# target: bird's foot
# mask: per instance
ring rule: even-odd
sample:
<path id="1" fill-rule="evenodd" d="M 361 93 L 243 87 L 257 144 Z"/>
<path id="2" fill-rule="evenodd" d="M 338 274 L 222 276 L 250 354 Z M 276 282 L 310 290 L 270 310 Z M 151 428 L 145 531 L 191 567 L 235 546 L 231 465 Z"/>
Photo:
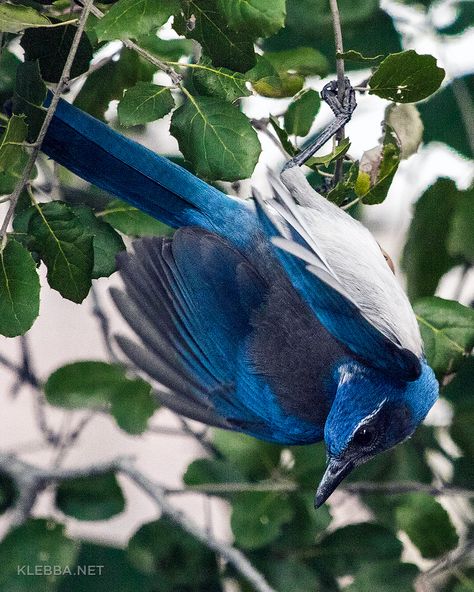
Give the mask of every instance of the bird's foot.
<path id="1" fill-rule="evenodd" d="M 346 76 L 344 79 L 344 90 L 341 99 L 339 99 L 339 92 L 337 79 L 326 84 L 321 91 L 321 98 L 326 102 L 333 112 L 336 118 L 344 118 L 347 122 L 351 117 L 357 105 L 355 97 L 355 92 L 349 80 Z"/>
<path id="2" fill-rule="evenodd" d="M 332 81 L 325 85 L 321 93 L 321 97 L 329 106 L 335 115 L 335 119 L 318 135 L 314 142 L 291 159 L 285 165 L 283 170 L 296 166 L 301 166 L 311 158 L 325 143 L 348 123 L 357 105 L 355 97 L 355 92 L 348 78 L 344 78 L 344 91 L 340 100 L 337 80 Z"/>

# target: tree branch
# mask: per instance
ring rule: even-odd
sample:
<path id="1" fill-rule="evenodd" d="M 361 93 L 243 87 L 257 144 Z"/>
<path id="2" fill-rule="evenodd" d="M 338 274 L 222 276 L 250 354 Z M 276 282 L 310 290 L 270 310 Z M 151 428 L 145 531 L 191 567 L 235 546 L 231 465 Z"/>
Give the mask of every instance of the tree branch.
<path id="1" fill-rule="evenodd" d="M 340 15 L 338 7 L 337 0 L 330 0 L 330 7 L 332 15 L 333 26 L 335 41 L 335 46 L 336 56 L 343 53 L 343 42 Z M 338 97 L 339 101 L 342 101 L 345 87 L 345 76 L 344 59 L 342 58 L 336 57 L 336 66 L 338 90 Z M 334 182 L 337 184 L 342 178 L 344 157 L 340 157 L 336 162 L 335 167 Z M 336 139 L 339 144 L 344 138 L 344 127 L 336 133 Z"/>
<path id="2" fill-rule="evenodd" d="M 408 493 L 421 492 L 434 496 L 449 495 L 458 495 L 469 498 L 474 498 L 474 490 L 465 489 L 448 484 L 439 487 L 417 482 L 389 482 L 383 483 L 361 482 L 349 483 L 340 487 L 340 489 L 354 494 L 374 494 L 399 495 Z M 166 493 L 174 495 L 189 493 L 200 493 L 208 495 L 221 495 L 245 492 L 293 492 L 301 489 L 298 484 L 290 480 L 250 482 L 208 483 L 181 488 L 167 489 Z"/>
<path id="3" fill-rule="evenodd" d="M 67 469 L 58 467 L 46 468 L 41 468 L 25 462 L 12 455 L 0 454 L 0 472 L 9 475 L 14 481 L 20 493 L 11 514 L 11 525 L 16 526 L 25 521 L 28 517 L 39 493 L 47 486 L 64 480 L 101 475 L 110 471 L 119 472 L 126 476 L 149 496 L 161 509 L 164 514 L 183 529 L 219 555 L 233 566 L 248 582 L 252 584 L 257 592 L 275 592 L 269 585 L 261 574 L 256 570 L 243 553 L 229 544 L 216 540 L 211 533 L 199 528 L 186 516 L 172 505 L 166 498 L 166 490 L 159 484 L 151 480 L 137 469 L 131 457 L 120 457 L 107 462 L 99 463 L 80 468 Z"/>

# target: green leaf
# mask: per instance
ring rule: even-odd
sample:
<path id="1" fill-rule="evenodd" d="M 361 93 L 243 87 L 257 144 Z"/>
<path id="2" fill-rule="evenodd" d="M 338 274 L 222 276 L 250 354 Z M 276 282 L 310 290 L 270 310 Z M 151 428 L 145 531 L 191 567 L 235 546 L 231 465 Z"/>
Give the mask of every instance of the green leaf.
<path id="1" fill-rule="evenodd" d="M 55 497 L 55 504 L 63 513 L 79 520 L 91 521 L 108 519 L 122 512 L 125 508 L 125 499 L 114 473 L 110 472 L 100 475 L 78 478 L 62 481 L 57 487 Z"/>
<path id="2" fill-rule="evenodd" d="M 137 40 L 138 45 L 160 59 L 178 62 L 181 57 L 191 55 L 193 51 L 193 41 L 186 39 L 162 39 L 153 34 L 142 36 L 140 36 Z"/>
<path id="3" fill-rule="evenodd" d="M 420 297 L 433 295 L 440 279 L 456 262 L 447 249 L 447 241 L 450 231 L 450 222 L 454 214 L 459 193 L 454 182 L 449 179 L 438 179 L 435 184 L 429 187 L 415 204 L 414 213 L 403 254 L 402 265 L 407 277 L 407 289 L 410 299 L 414 300 Z"/>
<path id="4" fill-rule="evenodd" d="M 419 101 L 433 94 L 440 86 L 445 76 L 445 71 L 436 65 L 436 59 L 430 55 L 419 55 L 413 49 L 390 55 L 383 60 L 369 81 L 370 93 L 399 103 L 409 103 Z"/>
<path id="5" fill-rule="evenodd" d="M 231 526 L 237 545 L 247 549 L 257 549 L 274 541 L 279 536 L 283 524 L 290 522 L 293 516 L 293 511 L 287 494 L 271 492 L 247 492 L 236 495 L 232 505 Z"/>
<path id="6" fill-rule="evenodd" d="M 346 526 L 338 529 L 324 537 L 317 547 L 319 556 L 321 560 L 332 565 L 332 572 L 336 575 L 341 575 L 353 574 L 371 564 L 378 564 L 383 561 L 394 561 L 399 559 L 402 549 L 402 544 L 392 532 L 381 525 L 370 523 L 360 523 Z"/>
<path id="7" fill-rule="evenodd" d="M 293 512 L 292 520 L 282 527 L 282 534 L 277 543 L 278 547 L 283 547 L 291 553 L 295 548 L 308 547 L 313 547 L 315 543 L 331 522 L 331 517 L 327 505 L 324 506 L 315 511 L 314 504 L 314 493 L 316 483 L 314 477 L 318 470 L 316 468 L 313 472 L 313 479 L 311 489 L 305 492 L 290 493 Z"/>
<path id="8" fill-rule="evenodd" d="M 401 149 L 401 159 L 406 159 L 417 152 L 423 138 L 423 124 L 417 106 L 413 104 L 397 104 L 393 103 L 387 107 L 385 114 L 385 121 L 394 131 L 399 141 Z"/>
<path id="9" fill-rule="evenodd" d="M 154 399 L 152 394 L 150 385 L 141 379 L 130 380 L 128 379 L 117 386 L 111 399 L 111 413 L 120 428 L 126 432 L 133 435 L 141 434 L 147 429 L 148 421 L 157 409 L 157 404 Z"/>
<path id="10" fill-rule="evenodd" d="M 79 108 L 89 113 L 95 117 L 104 120 L 104 116 L 111 100 L 122 100 L 124 89 L 134 86 L 139 81 L 151 81 L 155 70 L 154 66 L 144 60 L 135 51 L 123 48 L 117 61 L 112 61 L 89 75 L 74 103 Z M 103 84 L 103 80 L 107 80 L 107 84 Z"/>
<path id="11" fill-rule="evenodd" d="M 8 121 L 6 129 L 0 137 L 0 171 L 8 173 L 18 178 L 20 178 L 28 158 L 23 145 L 26 139 L 28 129 L 25 120 L 24 116 L 13 115 Z"/>
<path id="12" fill-rule="evenodd" d="M 17 115 L 25 114 L 28 127 L 28 139 L 31 143 L 36 139 L 44 119 L 46 112 L 43 106 L 47 91 L 40 74 L 38 62 L 24 62 L 17 67 L 15 88 L 12 105 L 13 111 Z"/>
<path id="13" fill-rule="evenodd" d="M 274 36 L 264 42 L 264 49 L 286 49 L 290 47 L 298 47 L 302 45 L 313 46 L 324 55 L 329 57 L 331 71 L 335 71 L 334 35 L 332 19 L 327 0 L 287 0 L 287 16 L 285 27 Z M 379 8 L 379 2 L 375 0 L 338 0 L 344 38 L 344 45 L 365 55 L 387 54 L 401 50 L 400 38 L 394 26 L 392 18 Z M 360 69 L 360 64 L 352 61 L 346 61 L 346 69 Z"/>
<path id="14" fill-rule="evenodd" d="M 424 142 L 427 143 L 432 141 L 443 142 L 468 158 L 473 158 L 473 154 L 469 139 L 467 123 L 463 116 L 463 111 L 460 110 L 460 105 L 474 103 L 474 76 L 473 74 L 454 80 L 439 91 L 427 101 L 418 105 L 424 125 Z"/>
<path id="15" fill-rule="evenodd" d="M 280 98 L 284 93 L 283 83 L 278 73 L 271 63 L 262 56 L 257 54 L 257 61 L 255 66 L 245 74 L 248 79 L 252 84 L 252 87 L 256 92 L 262 96 L 274 98 Z M 302 77 L 298 77 L 301 81 L 301 88 L 304 81 Z"/>
<path id="16" fill-rule="evenodd" d="M 10 476 L 6 474 L 0 473 L 0 514 L 2 514 L 12 506 L 15 502 L 17 498 L 18 493 L 14 482 Z"/>
<path id="17" fill-rule="evenodd" d="M 13 92 L 16 75 L 16 71 L 20 63 L 21 63 L 17 56 L 9 51 L 5 46 L 0 54 L 0 104 L 4 104 L 5 101 L 10 98 Z"/>
<path id="18" fill-rule="evenodd" d="M 355 192 L 355 185 L 360 176 L 358 162 L 352 164 L 342 180 L 334 188 L 330 190 L 326 197 L 330 201 L 338 205 L 342 205 L 345 201 L 349 202 L 358 197 Z"/>
<path id="19" fill-rule="evenodd" d="M 456 371 L 459 367 L 466 353 L 474 347 L 474 311 L 456 302 L 435 297 L 418 300 L 414 306 L 425 347 L 425 351 L 428 362 L 438 376 Z"/>
<path id="20" fill-rule="evenodd" d="M 335 58 L 341 59 L 358 62 L 361 62 L 367 64 L 377 64 L 386 57 L 382 54 L 371 57 L 365 56 L 358 51 L 353 50 L 349 50 L 342 53 L 337 53 Z"/>
<path id="21" fill-rule="evenodd" d="M 278 51 L 269 51 L 265 52 L 264 56 L 281 76 L 292 72 L 298 74 L 304 77 L 314 75 L 323 77 L 329 72 L 329 65 L 325 56 L 315 49 L 311 47 L 297 47 L 297 48 Z"/>
<path id="22" fill-rule="evenodd" d="M 306 136 L 309 132 L 315 118 L 319 111 L 321 103 L 319 93 L 311 89 L 307 89 L 299 94 L 288 107 L 284 117 L 284 123 L 285 129 L 289 134 L 293 134 L 299 136 Z"/>
<path id="23" fill-rule="evenodd" d="M 217 7 L 217 0 L 186 0 L 182 5 L 182 13 L 174 17 L 174 27 L 178 33 L 199 42 L 205 55 L 209 56 L 214 66 L 227 68 L 239 72 L 245 72 L 252 68 L 256 62 L 252 37 L 246 32 L 238 32 L 231 30 Z"/>
<path id="24" fill-rule="evenodd" d="M 271 3 L 266 0 L 218 0 L 217 4 L 220 11 L 224 16 L 229 26 L 234 30 L 248 32 L 256 36 L 269 36 L 275 33 L 284 26 L 286 11 L 285 0 L 273 0 Z"/>
<path id="25" fill-rule="evenodd" d="M 324 590 L 317 585 L 317 576 L 316 572 L 308 567 L 302 560 L 295 558 L 285 558 L 277 561 L 268 561 L 266 567 L 266 575 L 270 584 L 277 590 L 296 592 L 318 592 Z"/>
<path id="26" fill-rule="evenodd" d="M 25 61 L 38 61 L 42 78 L 48 82 L 59 82 L 77 30 L 77 26 L 67 25 L 44 30 L 36 29 L 27 29 L 22 36 L 21 45 L 25 52 Z M 80 39 L 76 54 L 71 67 L 70 78 L 74 78 L 87 71 L 93 55 L 93 48 L 87 36 L 84 32 Z"/>
<path id="27" fill-rule="evenodd" d="M 453 480 L 464 486 L 471 488 L 473 481 L 466 484 L 468 479 L 468 475 L 472 473 L 472 458 L 474 455 L 474 440 L 472 436 L 472 427 L 474 419 L 474 358 L 472 356 L 464 360 L 453 380 L 444 388 L 443 393 L 446 398 L 454 405 L 454 416 L 451 423 L 450 430 L 450 434 L 452 438 L 459 447 L 465 456 L 457 460 L 454 467 L 455 471 Z M 471 469 L 466 466 L 471 462 Z"/>
<path id="28" fill-rule="evenodd" d="M 261 151 L 261 147 L 257 135 L 246 116 L 228 103 L 221 100 L 209 97 L 193 97 L 189 94 L 188 101 L 174 112 L 170 129 L 171 133 L 178 141 L 180 149 L 184 156 L 192 165 L 198 176 L 208 180 L 220 180 L 233 181 L 250 177 L 256 165 Z"/>
<path id="29" fill-rule="evenodd" d="M 165 87 L 146 82 L 138 82 L 135 86 L 126 90 L 123 98 L 118 105 L 118 115 L 120 123 L 126 127 L 130 126 L 139 125 L 159 119 L 163 117 L 171 111 L 175 105 L 170 89 Z"/>
<path id="30" fill-rule="evenodd" d="M 124 234 L 131 236 L 159 236 L 168 235 L 171 229 L 163 223 L 135 208 L 119 200 L 111 200 L 105 209 L 99 215 L 112 226 Z"/>
<path id="31" fill-rule="evenodd" d="M 247 89 L 246 84 L 247 77 L 238 72 L 234 72 L 225 68 L 214 68 L 211 64 L 209 60 L 202 59 L 193 71 L 192 81 L 196 90 L 200 95 L 211 96 L 232 102 L 241 97 L 248 96 L 252 93 Z"/>
<path id="32" fill-rule="evenodd" d="M 370 590 L 377 590 L 377 592 L 394 592 L 414 590 L 414 581 L 419 572 L 418 568 L 413 564 L 386 561 L 371 565 L 369 564 L 358 572 L 353 583 L 344 589 L 348 592 L 366 592 Z"/>
<path id="33" fill-rule="evenodd" d="M 472 457 L 474 446 L 471 445 L 469 456 L 464 456 L 456 459 L 453 463 L 454 472 L 453 477 L 453 485 L 468 489 L 472 488 L 474 481 L 474 464 L 472 461 Z M 472 421 L 474 417 L 474 410 L 470 417 L 470 426 L 472 429 Z M 469 429 L 469 437 L 472 443 L 472 435 Z"/>
<path id="34" fill-rule="evenodd" d="M 30 570 L 39 569 L 44 573 L 55 566 L 60 566 L 62 571 L 66 568 L 72 568 L 76 558 L 78 549 L 78 544 L 64 536 L 64 527 L 51 520 L 37 519 L 31 519 L 8 533 L 0 544 L 0 555 L 2 559 L 0 563 L 0 588 L 6 592 L 21 592 L 25 590 L 48 592 L 55 592 L 59 583 L 64 576 L 50 573 L 41 578 L 28 576 L 26 570 L 29 565 Z M 25 570 L 24 575 L 18 572 L 19 568 Z"/>
<path id="35" fill-rule="evenodd" d="M 420 551 L 423 557 L 432 559 L 455 548 L 458 542 L 458 536 L 445 509 L 429 495 L 421 493 L 410 494 L 396 511 L 397 520 L 399 528 L 405 531 Z"/>
<path id="36" fill-rule="evenodd" d="M 448 25 L 438 29 L 439 33 L 446 35 L 457 35 L 461 34 L 470 27 L 472 27 L 474 20 L 474 3 L 470 0 L 462 0 L 457 2 L 454 6 L 456 10 L 456 16 L 452 23 Z"/>
<path id="37" fill-rule="evenodd" d="M 288 137 L 288 133 L 282 128 L 280 126 L 277 118 L 270 114 L 269 122 L 275 132 L 283 147 L 290 156 L 294 156 L 297 152 L 296 146 L 295 148 Z"/>
<path id="38" fill-rule="evenodd" d="M 150 385 L 141 379 L 130 379 L 126 377 L 124 369 L 117 365 L 94 361 L 82 361 L 63 366 L 51 374 L 45 385 L 45 392 L 48 402 L 53 405 L 68 409 L 87 408 L 95 409 L 110 405 L 111 412 L 120 427 L 129 433 L 133 434 L 142 433 L 146 428 L 148 419 L 152 416 L 157 407 L 152 395 Z"/>
<path id="39" fill-rule="evenodd" d="M 21 5 L 15 5 L 6 3 L 2 3 L 0 6 L 0 31 L 7 33 L 18 33 L 29 27 L 46 27 L 51 26 L 51 22 L 44 16 L 40 14 L 33 8 Z"/>
<path id="40" fill-rule="evenodd" d="M 279 465 L 281 452 L 281 447 L 274 444 L 260 441 L 248 436 L 220 430 L 214 431 L 214 444 L 223 455 L 240 471 L 250 480 L 258 480 L 270 477 L 274 469 Z"/>
<path id="41" fill-rule="evenodd" d="M 448 240 L 448 250 L 453 257 L 462 257 L 466 262 L 474 263 L 474 186 L 468 190 L 457 192 L 456 204 L 454 214 L 452 218 Z"/>
<path id="42" fill-rule="evenodd" d="M 178 527 L 165 516 L 158 520 L 144 525 L 133 535 L 129 542 L 127 552 L 131 562 L 141 573 L 157 576 L 159 584 L 158 588 L 160 592 L 177 592 L 183 590 L 197 592 L 222 592 L 215 554 L 195 538 Z"/>
<path id="43" fill-rule="evenodd" d="M 31 217 L 28 228 L 28 233 L 34 238 L 33 247 L 39 254 L 48 269 L 47 276 L 49 285 L 56 290 L 65 298 L 77 303 L 81 303 L 87 295 L 91 286 L 91 281 L 94 263 L 93 238 L 82 225 L 70 206 L 62 202 L 55 201 L 36 206 L 36 211 Z"/>
<path id="44" fill-rule="evenodd" d="M 122 549 L 82 542 L 76 564 L 71 566 L 71 573 L 76 574 L 72 577 L 65 577 L 59 588 L 59 592 L 110 592 L 116 590 L 122 592 L 150 592 L 153 588 L 153 582 L 151 578 L 141 573 L 130 564 L 126 551 Z M 33 592 L 39 592 L 36 588 Z"/>
<path id="45" fill-rule="evenodd" d="M 156 29 L 165 23 L 171 15 L 177 11 L 179 7 L 178 0 L 119 0 L 110 9 L 102 19 L 98 20 L 95 26 L 95 31 L 99 41 L 118 39 L 137 38 L 138 36 L 145 35 Z"/>
<path id="46" fill-rule="evenodd" d="M 245 476 L 235 467 L 227 461 L 216 459 L 197 459 L 188 466 L 183 478 L 183 482 L 188 486 L 216 483 L 228 483 L 245 482 Z"/>
<path id="47" fill-rule="evenodd" d="M 102 277 L 107 277 L 116 271 L 116 255 L 121 251 L 125 249 L 125 245 L 119 234 L 114 230 L 110 224 L 96 217 L 93 211 L 88 206 L 70 206 L 75 215 L 89 235 L 93 236 L 93 244 L 94 262 L 91 277 L 95 279 Z"/>
<path id="48" fill-rule="evenodd" d="M 397 136 L 389 126 L 385 124 L 385 131 L 381 145 L 370 151 L 366 151 L 363 155 L 359 164 L 359 174 L 355 186 L 355 191 L 363 203 L 372 205 L 382 203 L 386 198 L 394 176 L 398 168 L 400 161 L 400 146 Z"/>
<path id="49" fill-rule="evenodd" d="M 9 238 L 5 248 L 0 251 L 0 334 L 9 337 L 15 337 L 28 331 L 39 314 L 39 302 L 40 284 L 34 260 L 28 251 L 16 241 Z"/>
<path id="50" fill-rule="evenodd" d="M 346 137 L 336 146 L 334 146 L 333 150 L 328 154 L 322 156 L 312 157 L 304 164 L 314 169 L 319 166 L 327 167 L 333 162 L 342 156 L 346 154 L 349 149 L 351 144 L 350 139 Z"/>

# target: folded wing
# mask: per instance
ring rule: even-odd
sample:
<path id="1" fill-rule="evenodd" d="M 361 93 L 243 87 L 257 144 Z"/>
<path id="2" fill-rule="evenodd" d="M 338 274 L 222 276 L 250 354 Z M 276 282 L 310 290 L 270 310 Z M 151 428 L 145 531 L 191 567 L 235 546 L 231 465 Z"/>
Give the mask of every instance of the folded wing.
<path id="1" fill-rule="evenodd" d="M 298 167 L 293 167 L 283 172 L 281 177 L 284 185 L 278 188 L 273 199 L 266 202 L 258 199 L 257 210 L 267 233 L 272 233 L 278 256 L 293 284 L 311 307 L 325 328 L 354 354 L 372 366 L 406 381 L 416 380 L 421 372 L 422 343 L 415 316 L 408 299 L 388 266 L 377 242 L 364 226 L 314 191 Z"/>

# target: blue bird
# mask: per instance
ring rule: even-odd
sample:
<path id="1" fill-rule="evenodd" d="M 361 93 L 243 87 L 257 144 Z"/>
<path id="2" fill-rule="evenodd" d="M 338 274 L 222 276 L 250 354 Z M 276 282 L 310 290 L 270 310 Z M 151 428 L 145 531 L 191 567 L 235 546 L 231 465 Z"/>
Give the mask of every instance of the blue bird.
<path id="1" fill-rule="evenodd" d="M 226 195 L 166 159 L 159 156 L 61 100 L 41 148 L 47 155 L 88 181 L 177 229 L 173 237 L 147 238 L 133 242 L 133 252 L 119 255 L 118 265 L 125 289 L 112 291 L 113 300 L 139 340 L 118 336 L 119 346 L 136 367 L 166 388 L 159 393 L 163 403 L 178 413 L 213 426 L 243 432 L 260 439 L 290 445 L 325 441 L 329 462 L 314 499 L 318 508 L 352 469 L 409 437 L 427 414 L 438 396 L 438 384 L 423 354 L 421 338 L 413 310 L 372 235 L 361 224 L 313 190 L 298 167 L 349 119 L 356 104 L 349 85 L 340 104 L 335 83 L 326 86 L 324 97 L 337 117 L 314 145 L 293 159 L 281 174 L 281 181 L 270 199 L 241 200 Z"/>

